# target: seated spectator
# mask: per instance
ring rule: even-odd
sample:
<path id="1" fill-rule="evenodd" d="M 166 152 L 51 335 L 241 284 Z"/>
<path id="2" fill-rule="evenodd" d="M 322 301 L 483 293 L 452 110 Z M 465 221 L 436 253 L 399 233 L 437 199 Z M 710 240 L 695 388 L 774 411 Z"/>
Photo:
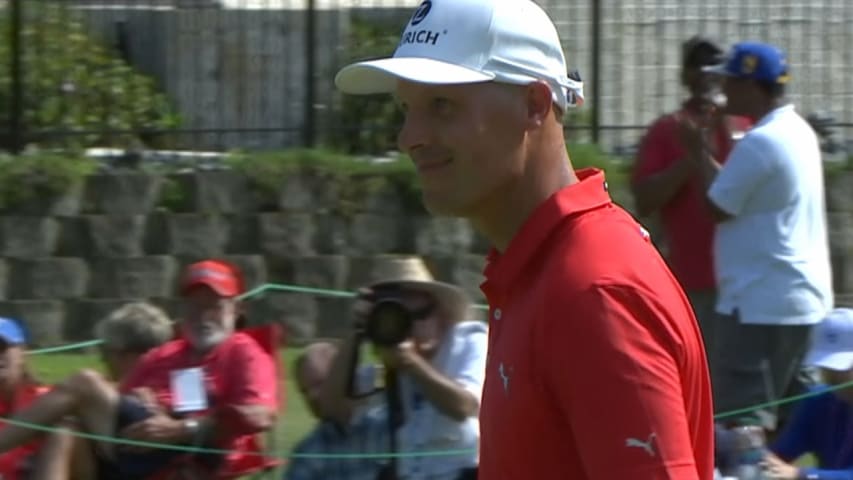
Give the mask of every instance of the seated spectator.
<path id="1" fill-rule="evenodd" d="M 141 356 L 173 339 L 174 335 L 173 322 L 161 308 L 145 302 L 131 302 L 115 310 L 95 326 L 95 337 L 103 342 L 99 347 L 102 360 L 111 378 L 119 383 L 135 368 Z"/>
<path id="2" fill-rule="evenodd" d="M 169 448 L 156 449 L 99 442 L 94 444 L 98 470 L 86 478 L 133 480 L 187 474 L 199 478 L 235 478 L 266 467 L 268 460 L 250 451 L 258 450 L 255 435 L 274 426 L 277 407 L 277 380 L 274 360 L 249 335 L 233 330 L 241 308 L 237 297 L 244 291 L 241 275 L 235 267 L 224 262 L 209 260 L 190 265 L 180 284 L 184 301 L 184 313 L 180 323 L 181 337 L 154 349 L 143 356 L 118 389 L 97 372 L 85 370 L 71 376 L 14 417 L 17 421 L 54 426 L 70 414 L 90 434 L 158 444 L 188 446 L 230 451 L 228 454 L 208 453 L 189 454 Z M 0 431 L 0 452 L 6 452 L 31 440 L 39 432 L 9 425 Z"/>
<path id="3" fill-rule="evenodd" d="M 319 458 L 300 455 L 309 454 L 376 454 L 388 451 L 388 431 L 387 412 L 382 405 L 369 407 L 359 412 L 354 412 L 348 422 L 343 423 L 332 418 L 321 403 L 321 393 L 338 350 L 336 345 L 328 342 L 318 342 L 308 346 L 294 361 L 293 371 L 299 390 L 310 410 L 318 422 L 314 428 L 293 450 L 295 457 L 289 463 L 284 476 L 284 480 L 375 480 L 386 463 L 384 459 L 371 456 L 359 458 Z M 362 369 L 361 391 L 366 391 L 373 377 L 370 369 Z"/>
<path id="4" fill-rule="evenodd" d="M 102 341 L 99 347 L 103 363 L 112 380 L 119 382 L 131 372 L 141 357 L 149 351 L 171 340 L 174 334 L 173 323 L 164 311 L 153 305 L 143 302 L 133 302 L 124 305 L 113 311 L 95 326 L 95 338 Z M 63 421 L 63 428 L 51 434 L 40 450 L 38 459 L 29 480 L 59 480 L 76 479 L 85 480 L 95 469 L 93 452 L 85 438 L 73 435 L 73 431 L 79 429 L 80 425 L 72 418 L 68 418 Z"/>
<path id="5" fill-rule="evenodd" d="M 424 478 L 464 480 L 476 478 L 479 458 L 479 411 L 484 379 L 489 330 L 484 322 L 472 320 L 471 300 L 463 290 L 453 285 L 436 281 L 418 257 L 397 258 L 372 275 L 375 281 L 362 290 L 353 305 L 354 320 L 353 330 L 342 344 L 321 394 L 324 411 L 344 425 L 362 401 L 354 400 L 348 391 L 350 372 L 356 370 L 353 361 L 355 350 L 363 338 L 370 338 L 370 331 L 380 335 L 385 327 L 394 327 L 383 321 L 370 321 L 376 305 L 390 300 L 405 307 L 412 322 L 407 338 L 393 345 L 383 346 L 374 342 L 373 346 L 385 372 L 394 373 L 399 382 L 399 411 L 390 410 L 388 414 L 402 420 L 396 434 L 398 452 L 460 451 L 458 454 L 441 456 L 410 455 L 397 458 L 396 475 L 385 473 L 382 478 Z"/>
<path id="6" fill-rule="evenodd" d="M 853 480 L 853 309 L 837 308 L 825 320 L 815 328 L 812 347 L 805 359 L 805 364 L 819 367 L 825 384 L 817 388 L 818 395 L 803 400 L 794 413 L 790 422 L 771 446 L 766 459 L 767 478 L 780 480 L 787 479 Z M 817 465 L 814 469 L 797 467 L 794 463 L 806 454 L 814 455 Z"/>
<path id="7" fill-rule="evenodd" d="M 26 364 L 26 345 L 27 341 L 25 331 L 17 321 L 7 318 L 0 317 L 0 417 L 6 418 L 32 403 L 36 398 L 49 391 L 49 387 L 43 385 L 34 378 Z M 36 459 L 35 455 L 39 450 L 41 442 L 37 441 L 22 442 L 12 449 L 6 449 L 0 456 L 0 477 L 4 480 L 15 480 L 28 478 Z M 0 422 L 0 431 L 7 430 L 11 426 Z"/>

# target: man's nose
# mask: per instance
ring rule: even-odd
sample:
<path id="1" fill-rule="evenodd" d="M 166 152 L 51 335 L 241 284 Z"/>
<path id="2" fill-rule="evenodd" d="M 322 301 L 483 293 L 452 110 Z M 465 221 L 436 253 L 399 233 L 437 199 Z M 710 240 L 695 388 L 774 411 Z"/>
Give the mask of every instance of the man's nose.
<path id="1" fill-rule="evenodd" d="M 403 125 L 398 133 L 397 141 L 400 152 L 409 153 L 416 149 L 429 143 L 430 130 L 427 122 L 419 115 L 407 112 L 404 117 Z"/>

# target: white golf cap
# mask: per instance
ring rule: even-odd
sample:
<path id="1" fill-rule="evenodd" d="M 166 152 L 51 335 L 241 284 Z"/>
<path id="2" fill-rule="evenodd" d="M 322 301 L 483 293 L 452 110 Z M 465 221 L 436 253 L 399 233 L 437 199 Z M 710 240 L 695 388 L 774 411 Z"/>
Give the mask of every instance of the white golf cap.
<path id="1" fill-rule="evenodd" d="M 820 324 L 816 325 L 813 333 L 812 346 L 804 361 L 805 365 L 816 366 L 837 371 L 845 371 L 853 368 L 853 310 L 846 308 L 837 308 L 830 313 Z"/>
<path id="2" fill-rule="evenodd" d="M 491 81 L 522 85 L 541 80 L 550 85 L 554 102 L 563 109 L 583 103 L 583 84 L 578 76 L 569 77 L 565 58 L 555 26 L 544 10 L 531 0 L 423 0 L 407 24 L 393 57 L 355 63 L 345 67 L 336 75 L 335 84 L 342 92 L 350 94 L 373 94 L 394 92 L 398 78 L 420 83 L 442 85 L 461 84 Z"/>

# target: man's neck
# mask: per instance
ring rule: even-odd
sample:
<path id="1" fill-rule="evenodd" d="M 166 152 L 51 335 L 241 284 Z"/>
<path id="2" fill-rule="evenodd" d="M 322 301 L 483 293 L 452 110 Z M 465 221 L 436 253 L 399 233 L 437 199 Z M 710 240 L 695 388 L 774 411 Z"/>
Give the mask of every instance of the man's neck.
<path id="1" fill-rule="evenodd" d="M 754 112 L 752 112 L 753 121 L 757 122 L 759 121 L 771 112 L 779 108 L 788 104 L 787 100 L 784 98 L 778 98 L 770 100 L 769 102 L 757 107 Z"/>
<path id="2" fill-rule="evenodd" d="M 470 218 L 475 228 L 485 236 L 499 252 L 505 252 L 511 241 L 536 208 L 556 192 L 568 185 L 579 182 L 572 168 L 567 153 L 557 158 L 546 160 L 542 158 L 528 160 L 525 174 L 506 187 L 495 192 L 487 201 L 483 202 L 486 206 Z"/>

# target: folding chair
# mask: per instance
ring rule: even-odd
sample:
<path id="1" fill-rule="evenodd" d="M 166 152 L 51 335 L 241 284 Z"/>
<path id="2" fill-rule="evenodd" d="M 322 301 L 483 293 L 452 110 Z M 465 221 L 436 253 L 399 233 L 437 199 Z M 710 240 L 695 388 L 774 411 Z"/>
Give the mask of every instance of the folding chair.
<path id="1" fill-rule="evenodd" d="M 278 353 L 280 347 L 286 339 L 286 332 L 283 326 L 275 321 L 266 324 L 242 327 L 239 331 L 251 337 L 272 357 L 276 370 L 278 394 L 278 403 L 279 413 L 284 410 L 286 403 L 285 370 L 281 365 Z M 264 478 L 275 473 L 275 469 L 285 464 L 280 458 L 265 457 L 263 466 L 256 472 L 246 472 L 245 475 L 252 475 L 256 479 Z M 264 445 L 255 444 L 258 451 L 277 451 L 277 431 L 274 427 L 265 437 Z"/>

